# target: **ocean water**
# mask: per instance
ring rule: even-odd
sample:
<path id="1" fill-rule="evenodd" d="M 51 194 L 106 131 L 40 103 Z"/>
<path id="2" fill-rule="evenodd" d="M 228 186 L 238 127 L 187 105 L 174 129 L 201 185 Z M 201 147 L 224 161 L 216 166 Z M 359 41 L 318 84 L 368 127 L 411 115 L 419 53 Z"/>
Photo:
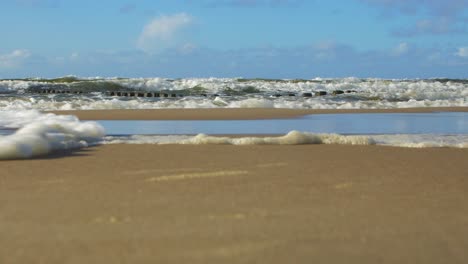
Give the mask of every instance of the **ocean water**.
<path id="1" fill-rule="evenodd" d="M 330 133 L 348 135 L 426 134 L 441 135 L 468 135 L 468 112 L 438 112 L 436 113 L 387 113 L 343 114 L 320 114 L 308 115 L 303 117 L 284 119 L 244 120 L 119 120 L 101 120 L 97 122 L 105 128 L 107 135 L 188 135 L 193 134 L 228 135 L 276 135 L 285 134 L 294 130 L 312 133 Z"/>
<path id="2" fill-rule="evenodd" d="M 417 147 L 467 147 L 467 132 L 455 133 L 451 131 L 427 131 L 424 126 L 448 128 L 446 124 L 435 124 L 437 117 L 418 118 L 405 125 L 420 131 L 394 131 L 388 134 L 388 127 L 401 127 L 402 123 L 394 116 L 386 122 L 376 123 L 367 119 L 365 115 L 356 115 L 351 121 L 358 130 L 349 135 L 350 130 L 312 130 L 283 122 L 274 122 L 269 126 L 264 126 L 263 121 L 253 121 L 247 127 L 259 126 L 265 129 L 262 134 L 285 134 L 281 137 L 242 137 L 234 139 L 215 137 L 202 134 L 195 136 L 174 135 L 180 133 L 180 123 L 158 125 L 167 132 L 152 132 L 147 135 L 141 135 L 152 126 L 147 124 L 125 136 L 106 136 L 106 124 L 95 122 L 83 122 L 72 116 L 58 116 L 38 112 L 45 110 L 126 109 L 193 108 L 282 108 L 305 109 L 375 109 L 390 108 L 468 106 L 468 80 L 433 79 L 423 80 L 393 80 L 348 78 L 336 79 L 280 80 L 217 78 L 192 78 L 182 79 L 148 78 L 79 78 L 70 76 L 56 79 L 0 79 L 0 159 L 28 158 L 66 149 L 81 148 L 96 144 L 128 143 L 141 144 L 303 144 L 376 144 Z M 326 129 L 334 116 L 330 115 L 320 122 L 315 119 L 317 128 Z M 367 125 L 384 130 L 370 133 L 363 130 Z M 236 134 L 237 125 L 231 125 L 229 130 L 221 134 Z M 464 132 L 467 126 L 465 117 L 458 124 Z M 253 134 L 245 129 L 241 133 Z M 445 116 L 442 121 L 454 118 Z"/>
<path id="3" fill-rule="evenodd" d="M 468 113 L 444 112 L 437 113 L 417 113 L 355 114 L 320 114 L 291 119 L 251 120 L 201 120 L 179 121 L 99 121 L 107 133 L 104 142 L 108 144 L 124 143 L 133 144 L 225 144 L 238 145 L 261 144 L 278 144 L 282 145 L 299 144 L 319 144 L 384 145 L 406 147 L 447 147 L 468 148 Z M 219 137 L 227 134 L 237 137 Z M 265 137 L 265 136 L 271 134 L 276 136 Z"/>
<path id="4" fill-rule="evenodd" d="M 51 110 L 106 109 L 145 109 L 168 108 L 296 108 L 319 109 L 359 109 L 462 106 L 468 106 L 468 79 L 460 80 L 441 79 L 415 80 L 360 79 L 356 78 L 296 80 L 274 80 L 219 78 L 198 78 L 176 79 L 154 78 L 86 78 L 65 77 L 56 79 L 28 79 L 0 80 L 0 110 L 22 110 L 26 109 Z M 118 91 L 134 92 L 136 96 L 111 96 Z M 142 96 L 149 92 L 161 94 L 161 97 L 138 97 L 138 92 Z M 176 96 L 167 99 L 163 94 Z M 320 92 L 327 95 L 316 96 Z M 50 93 L 59 91 L 64 93 Z"/>

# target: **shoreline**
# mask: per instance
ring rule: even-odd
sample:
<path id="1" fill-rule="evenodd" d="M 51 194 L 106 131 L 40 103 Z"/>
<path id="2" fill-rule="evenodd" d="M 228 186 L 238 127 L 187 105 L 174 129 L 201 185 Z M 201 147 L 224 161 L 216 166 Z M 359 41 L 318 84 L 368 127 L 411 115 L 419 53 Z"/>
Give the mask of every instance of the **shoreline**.
<path id="1" fill-rule="evenodd" d="M 61 152 L 26 160 L 0 160 L 0 203 L 2 207 L 0 218 L 0 263 L 115 263 L 289 263 L 354 263 L 358 264 L 385 263 L 467 263 L 468 228 L 467 192 L 468 149 L 452 148 L 406 148 L 370 145 L 191 145 L 111 144 Z M 468 107 L 458 108 L 437 108 L 361 110 L 222 109 L 105 110 L 53 112 L 60 114 L 73 114 L 84 120 L 106 119 L 111 120 L 192 120 L 290 118 L 307 114 L 348 113 L 422 113 L 442 111 L 467 112 Z"/>
<path id="2" fill-rule="evenodd" d="M 53 111 L 47 111 L 47 113 L 52 113 L 60 115 L 75 115 L 81 120 L 242 120 L 295 118 L 306 115 L 317 114 L 337 114 L 360 113 L 420 113 L 443 112 L 468 112 L 468 107 L 429 107 L 427 108 L 409 108 L 387 109 L 286 109 L 264 108 L 221 108 L 199 109 L 155 109 L 125 110 L 121 109 L 115 110 L 75 110 Z"/>

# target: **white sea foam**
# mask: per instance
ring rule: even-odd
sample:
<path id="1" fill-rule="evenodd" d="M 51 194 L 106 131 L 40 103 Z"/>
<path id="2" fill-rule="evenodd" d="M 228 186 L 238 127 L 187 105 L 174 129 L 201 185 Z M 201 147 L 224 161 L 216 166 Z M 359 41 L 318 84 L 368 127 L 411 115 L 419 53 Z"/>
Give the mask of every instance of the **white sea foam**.
<path id="1" fill-rule="evenodd" d="M 34 81 L 14 80 L 0 80 L 0 92 L 4 92 L 21 91 L 25 90 L 31 87 L 31 86 L 39 84 L 38 82 Z"/>
<path id="2" fill-rule="evenodd" d="M 349 135 L 327 134 L 317 134 L 305 132 L 291 131 L 285 135 L 274 137 L 226 137 L 212 136 L 201 134 L 195 136 L 179 135 L 171 135 L 167 136 L 151 135 L 113 136 L 108 136 L 104 138 L 103 144 L 155 144 L 159 145 L 172 144 L 197 145 L 215 144 L 236 145 L 290 145 L 313 144 L 361 145 L 377 145 L 416 148 L 439 147 L 468 148 L 468 135 Z"/>
<path id="3" fill-rule="evenodd" d="M 423 107 L 451 107 L 455 106 L 468 107 L 468 99 L 464 98 L 460 98 L 447 100 L 410 100 L 402 102 L 377 101 L 359 100 L 352 100 L 333 98 L 254 98 L 233 97 L 229 98 L 224 97 L 208 98 L 190 98 L 174 99 L 148 100 L 140 98 L 112 98 L 96 97 L 92 98 L 80 97 L 65 99 L 51 98 L 12 98 L 6 99 L 0 97 L 0 110 L 23 110 L 27 109 L 48 110 L 74 110 L 127 109 L 151 109 L 174 108 L 277 108 L 300 109 L 385 109 L 400 108 Z"/>
<path id="4" fill-rule="evenodd" d="M 401 147 L 416 148 L 441 147 L 462 148 L 468 148 L 468 135 L 442 135 L 420 134 L 401 134 L 399 135 L 373 135 L 372 138 L 378 145 L 384 145 Z"/>
<path id="5" fill-rule="evenodd" d="M 194 136 L 159 136 L 135 135 L 127 137 L 115 137 L 111 136 L 105 137 L 104 142 L 106 144 L 175 144 L 196 145 L 215 144 L 238 145 L 290 145 L 313 144 L 335 144 L 358 145 L 371 145 L 375 143 L 370 137 L 364 136 L 348 136 L 333 134 L 316 134 L 296 131 L 292 131 L 283 136 L 273 137 L 226 137 L 212 136 L 201 134 Z"/>
<path id="6" fill-rule="evenodd" d="M 98 124 L 94 122 L 80 122 L 75 116 L 59 116 L 51 114 L 42 114 L 36 111 L 21 111 L 17 112 L 5 111 L 0 111 L 0 127 L 18 128 L 12 135 L 0 136 L 0 160 L 5 159 L 15 159 L 28 158 L 51 153 L 58 150 L 62 150 L 80 148 L 95 144 L 104 136 L 104 129 Z"/>

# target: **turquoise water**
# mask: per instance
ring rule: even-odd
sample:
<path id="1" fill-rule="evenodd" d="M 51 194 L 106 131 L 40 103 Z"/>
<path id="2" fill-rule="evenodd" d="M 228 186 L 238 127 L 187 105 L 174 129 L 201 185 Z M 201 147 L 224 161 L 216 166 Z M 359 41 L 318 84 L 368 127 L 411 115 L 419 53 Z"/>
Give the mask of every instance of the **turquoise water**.
<path id="1" fill-rule="evenodd" d="M 330 114 L 310 115 L 299 118 L 291 119 L 256 120 L 211 120 L 169 121 L 145 121 L 125 120 L 111 121 L 105 120 L 97 121 L 105 128 L 107 135 L 185 135 L 202 133 L 215 135 L 228 134 L 284 134 L 292 130 L 297 130 L 305 132 L 320 133 L 355 134 L 426 134 L 449 135 L 468 135 L 468 113 L 458 112 L 441 112 L 439 113 L 396 113 L 374 114 Z"/>

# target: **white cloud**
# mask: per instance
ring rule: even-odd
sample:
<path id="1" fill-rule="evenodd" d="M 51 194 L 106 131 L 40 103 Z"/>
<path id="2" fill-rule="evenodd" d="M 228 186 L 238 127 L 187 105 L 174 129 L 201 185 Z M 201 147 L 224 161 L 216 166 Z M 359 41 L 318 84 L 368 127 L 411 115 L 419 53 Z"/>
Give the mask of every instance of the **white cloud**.
<path id="1" fill-rule="evenodd" d="M 338 43 L 334 41 L 323 41 L 313 44 L 311 50 L 314 59 L 324 61 L 331 61 L 340 58 L 344 60 L 348 58 L 350 55 L 354 55 L 356 52 L 354 48 L 348 45 L 342 43 Z"/>
<path id="2" fill-rule="evenodd" d="M 179 52 L 182 54 L 189 54 L 191 53 L 198 48 L 195 44 L 191 43 L 186 43 L 180 47 L 179 48 Z"/>
<path id="3" fill-rule="evenodd" d="M 4 54 L 0 54 L 0 68 L 15 68 L 21 66 L 21 65 L 25 59 L 29 58 L 32 54 L 27 50 L 22 49 L 19 49 L 15 50 L 10 53 Z"/>
<path id="4" fill-rule="evenodd" d="M 313 44 L 314 56 L 317 59 L 328 59 L 335 58 L 336 56 L 335 52 L 336 48 L 336 43 L 332 41 L 321 41 L 323 42 L 319 42 L 314 45 Z"/>
<path id="5" fill-rule="evenodd" d="M 458 53 L 457 51 L 456 55 L 463 58 L 468 58 L 468 46 L 466 47 L 462 47 L 458 48 Z"/>
<path id="6" fill-rule="evenodd" d="M 424 19 L 419 20 L 414 24 L 406 27 L 402 27 L 396 30 L 392 33 L 397 36 L 410 37 L 414 36 L 427 34 L 434 35 L 463 33 L 467 30 L 462 26 L 458 24 L 451 18 L 443 17 L 438 18 Z"/>
<path id="7" fill-rule="evenodd" d="M 166 16 L 166 15 L 158 17 L 154 19 L 144 26 L 143 30 L 138 39 L 137 47 L 147 52 L 154 52 L 168 47 L 178 34 L 182 30 L 186 28 L 193 23 L 193 18 L 189 15 L 185 13 L 178 13 L 178 14 Z"/>
<path id="8" fill-rule="evenodd" d="M 409 51 L 409 47 L 408 43 L 404 42 L 402 43 L 401 43 L 396 47 L 393 50 L 393 55 L 398 56 L 404 55 L 405 54 Z"/>
<path id="9" fill-rule="evenodd" d="M 80 55 L 78 52 L 73 52 L 70 56 L 70 58 L 69 56 L 70 60 L 75 60 L 79 59 Z"/>

